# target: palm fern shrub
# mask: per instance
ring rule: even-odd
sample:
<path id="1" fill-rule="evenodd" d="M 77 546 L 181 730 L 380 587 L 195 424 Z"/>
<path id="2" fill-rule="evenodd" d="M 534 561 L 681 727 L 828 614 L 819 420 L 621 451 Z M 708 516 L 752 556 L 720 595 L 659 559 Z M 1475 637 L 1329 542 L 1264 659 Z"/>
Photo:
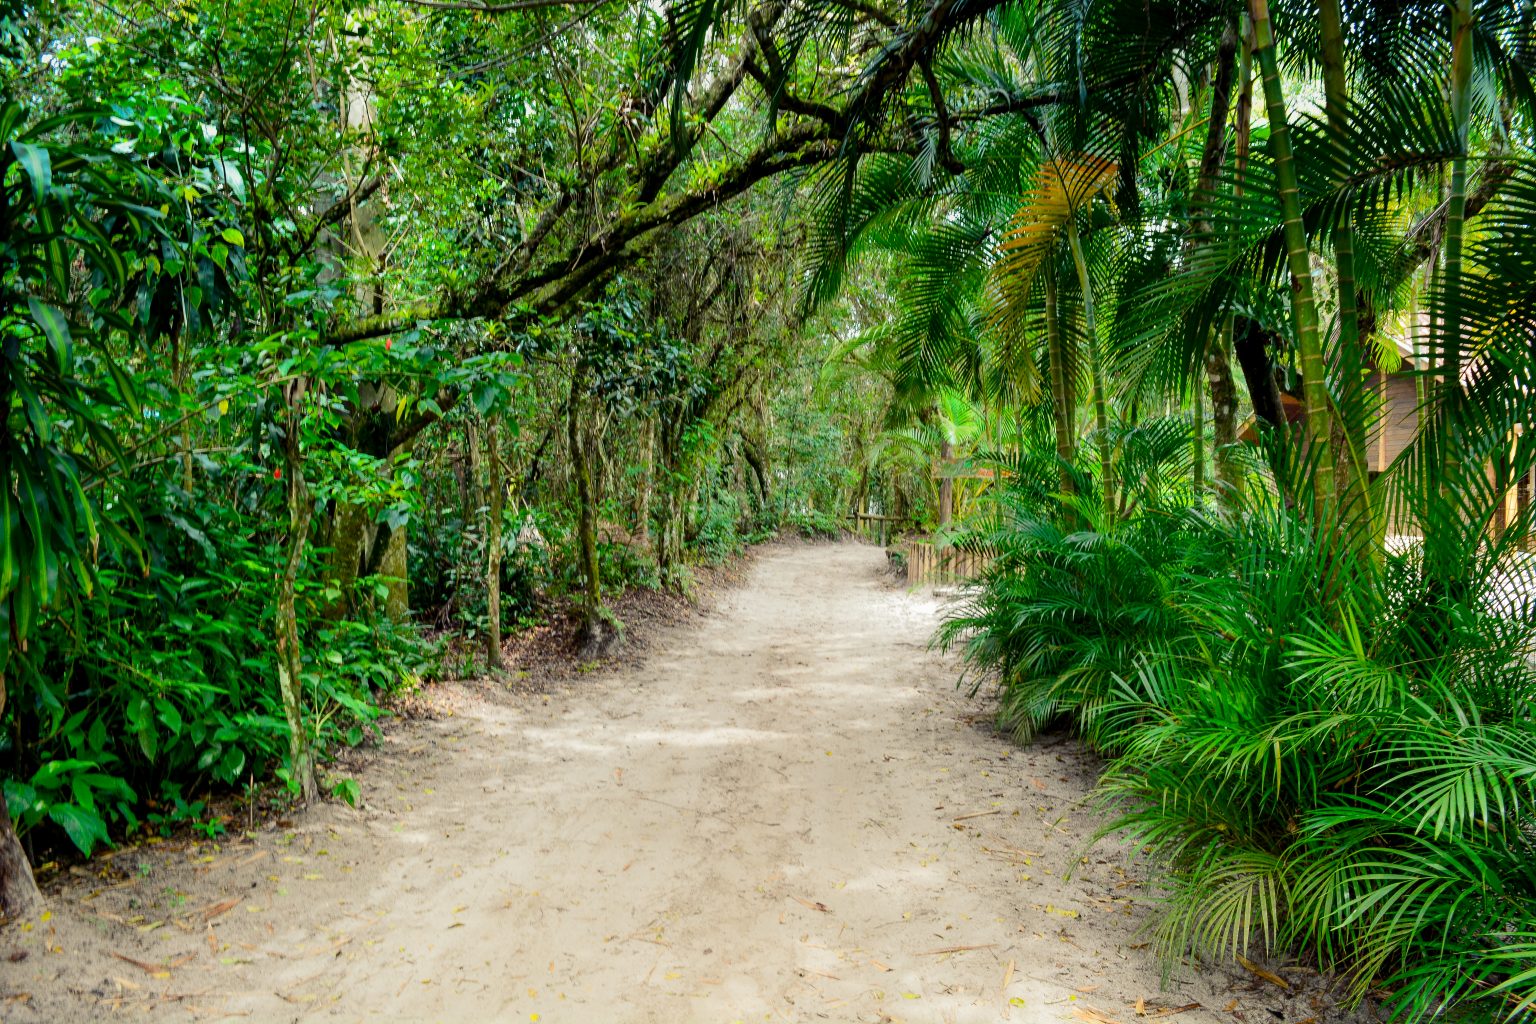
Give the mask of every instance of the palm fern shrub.
<path id="1" fill-rule="evenodd" d="M 1298 950 L 1350 979 L 1356 996 L 1384 986 L 1398 1015 L 1413 1020 L 1454 1003 L 1479 1016 L 1499 1018 L 1536 993 L 1536 806 L 1536 728 L 1528 709 L 1536 693 L 1536 619 L 1526 593 L 1536 593 L 1536 572 L 1513 556 L 1513 538 L 1467 551 L 1452 589 L 1418 546 L 1396 551 L 1380 563 L 1267 490 L 1257 488 L 1233 516 L 1190 501 L 1183 491 L 1148 487 L 1156 472 L 1136 475 L 1141 501 L 1132 516 L 1109 522 L 1089 499 L 1074 496 L 1058 506 L 1037 487 L 1014 485 L 986 540 L 998 554 L 995 565 L 940 633 L 942 642 L 959 645 L 973 671 L 997 680 L 1003 721 L 1025 735 L 1065 715 L 1092 746 L 1112 756 L 1098 795 L 1114 811 L 1102 835 L 1124 834 L 1150 857 L 1167 889 L 1155 936 L 1166 957 Z"/>
<path id="2" fill-rule="evenodd" d="M 1099 749 L 1118 750 L 1128 723 L 1106 712 L 1117 705 L 1116 690 L 1149 645 L 1196 642 L 1200 632 L 1179 602 L 1179 594 L 1194 582 L 1188 574 L 1199 540 L 1199 506 L 1187 489 L 1188 424 L 1182 418 L 1166 418 L 1120 431 L 1116 444 L 1129 477 L 1120 498 L 1139 514 L 1124 519 L 1118 509 L 1106 512 L 1100 489 L 1091 474 L 1067 467 L 1075 482 L 1069 493 L 1055 494 L 1035 482 L 1059 478 L 1042 456 L 1029 454 L 1000 466 L 1011 485 L 1000 492 L 993 515 L 975 526 L 967 543 L 988 550 L 995 558 L 963 603 L 941 626 L 938 643 L 962 650 L 977 686 L 990 677 L 999 684 L 1001 722 L 1024 740 L 1064 715 L 1079 721 Z"/>
<path id="3" fill-rule="evenodd" d="M 1507 561 L 1495 545 L 1468 559 L 1456 597 L 1446 596 L 1416 549 L 1391 555 L 1379 575 L 1357 563 L 1348 545 L 1326 541 L 1272 500 L 1230 524 L 1212 523 L 1226 543 L 1202 547 L 1227 563 L 1207 565 L 1208 586 L 1184 592 L 1190 616 L 1206 623 L 1213 641 L 1203 657 L 1181 658 L 1164 646 L 1144 658 L 1121 692 L 1144 724 L 1104 775 L 1101 794 L 1120 810 L 1109 829 L 1127 829 L 1168 873 L 1169 893 L 1157 936 L 1166 954 L 1242 952 L 1255 942 L 1270 949 L 1298 948 L 1351 977 L 1357 994 L 1384 984 L 1394 1009 L 1411 1020 L 1456 1001 L 1487 997 L 1480 1014 L 1501 1018 L 1508 1007 L 1487 990 L 1509 971 L 1518 933 L 1536 930 L 1536 787 L 1536 728 L 1527 709 L 1536 692 L 1536 622 L 1529 607 L 1493 601 L 1497 575 L 1488 563 Z"/>

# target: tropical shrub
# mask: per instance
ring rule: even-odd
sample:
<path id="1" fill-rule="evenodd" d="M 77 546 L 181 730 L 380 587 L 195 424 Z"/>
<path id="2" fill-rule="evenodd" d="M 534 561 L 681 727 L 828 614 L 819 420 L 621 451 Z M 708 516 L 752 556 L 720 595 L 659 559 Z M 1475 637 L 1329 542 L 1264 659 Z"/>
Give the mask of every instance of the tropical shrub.
<path id="1" fill-rule="evenodd" d="M 1167 490 L 1123 520 L 1107 517 L 1091 500 L 1041 501 L 1027 486 L 1012 487 L 1011 515 L 990 525 L 995 565 L 945 626 L 940 641 L 962 646 L 969 667 L 999 685 L 1001 717 L 1025 735 L 1059 720 L 1069 723 L 1109 761 L 1096 795 L 1111 810 L 1101 836 L 1122 835 L 1153 862 L 1165 886 L 1155 940 L 1165 958 L 1299 951 L 1326 969 L 1342 972 L 1356 997 L 1384 991 L 1391 1012 L 1412 1021 L 1456 1005 L 1474 1017 L 1511 1017 L 1536 996 L 1536 566 L 1522 549 L 1522 524 L 1493 541 L 1479 531 L 1441 531 L 1428 541 L 1392 545 L 1388 550 L 1357 544 L 1343 531 L 1319 530 L 1304 505 L 1264 487 L 1228 511 Z M 1425 552 L 1459 533 L 1465 545 L 1453 562 Z"/>
<path id="2" fill-rule="evenodd" d="M 44 824 L 57 827 L 83 853 L 140 825 L 153 801 L 175 803 L 165 795 L 230 790 L 248 780 L 282 772 L 289 739 L 273 665 L 270 582 L 279 547 L 274 539 L 252 539 L 246 518 L 235 509 L 192 503 L 175 487 L 139 496 L 154 556 L 145 575 L 136 565 L 101 567 L 95 597 L 73 617 L 49 619 L 17 664 L 28 684 L 10 706 L 10 727 L 0 739 L 0 757 L 6 765 L 5 797 L 22 836 Z M 359 744 L 381 712 L 380 699 L 436 673 L 436 652 L 413 627 L 371 612 L 383 584 L 368 578 L 357 583 L 359 615 L 330 622 L 323 613 L 328 597 L 319 583 L 306 586 L 300 606 L 305 652 L 306 725 L 319 747 Z"/>

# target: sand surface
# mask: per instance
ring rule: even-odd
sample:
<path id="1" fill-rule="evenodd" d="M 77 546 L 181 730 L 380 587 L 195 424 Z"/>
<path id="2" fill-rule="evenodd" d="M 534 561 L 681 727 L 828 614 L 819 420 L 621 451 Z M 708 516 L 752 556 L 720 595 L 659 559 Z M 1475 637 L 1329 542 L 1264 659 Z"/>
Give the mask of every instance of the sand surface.
<path id="1" fill-rule="evenodd" d="M 1142 1020 L 1176 1007 L 1175 1022 L 1303 1020 L 1316 1010 L 1249 975 L 1183 967 L 1165 989 L 1141 927 L 1148 898 L 1120 843 L 1084 849 L 1096 819 L 1083 805 L 1096 765 L 1059 738 L 1024 750 L 991 733 L 986 706 L 955 689 L 956 665 L 927 650 L 940 602 L 892 585 L 880 549 L 850 544 L 770 546 L 707 618 L 664 635 L 641 667 L 583 678 L 547 697 L 484 698 L 484 690 L 460 690 L 451 717 L 396 726 L 361 777 L 365 807 L 326 804 L 255 837 L 123 855 L 131 878 L 113 888 L 84 877 L 54 895 L 50 918 L 0 932 L 0 1020 L 64 1022 L 114 1019 L 407 1022 L 946 1022 Z"/>

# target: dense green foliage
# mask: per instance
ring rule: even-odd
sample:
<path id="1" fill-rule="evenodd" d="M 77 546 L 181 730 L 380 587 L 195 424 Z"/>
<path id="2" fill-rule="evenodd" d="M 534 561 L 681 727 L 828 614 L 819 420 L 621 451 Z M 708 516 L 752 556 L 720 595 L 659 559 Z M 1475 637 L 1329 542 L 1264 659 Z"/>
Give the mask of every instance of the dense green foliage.
<path id="1" fill-rule="evenodd" d="M 1529 954 L 1526 933 L 1536 924 L 1536 885 L 1530 842 L 1536 822 L 1536 732 L 1527 709 L 1536 687 L 1536 621 L 1529 596 L 1536 572 L 1525 555 L 1510 568 L 1508 543 L 1469 549 L 1449 591 L 1429 570 L 1422 545 L 1407 545 L 1372 565 L 1337 540 L 1323 542 L 1273 491 L 1259 491 L 1231 515 L 1195 499 L 1187 486 L 1151 489 L 1143 463 L 1134 516 L 1110 521 L 1091 501 L 1054 502 L 1013 487 L 986 538 L 998 556 L 967 606 L 947 622 L 944 637 L 962 643 L 973 668 L 1001 681 L 1003 718 L 1023 735 L 1067 719 L 1110 760 L 1099 794 L 1115 814 L 1103 835 L 1127 831 L 1168 874 L 1170 889 L 1157 932 L 1164 953 L 1227 956 L 1254 948 L 1302 948 L 1364 990 L 1384 984 L 1396 1010 L 1415 1017 L 1434 1010 L 1440 999 L 1479 996 Z M 1187 427 L 1164 420 L 1138 429 L 1166 441 L 1162 467 L 1188 457 Z M 1493 993 L 1491 1015 L 1505 994 L 1529 998 L 1528 978 Z"/>
<path id="2" fill-rule="evenodd" d="M 604 605 L 626 586 L 688 586 L 690 559 L 721 560 L 783 525 L 835 533 L 844 499 L 840 418 L 805 402 L 820 362 L 803 338 L 785 250 L 797 234 L 768 199 L 719 208 L 725 159 L 754 116 L 733 106 L 691 154 L 656 111 L 671 71 L 665 18 L 616 10 L 496 18 L 349 3 L 290 6 L 262 3 L 5 6 L 0 15 L 3 355 L 0 361 L 0 615 L 11 642 L 0 646 L 0 775 L 16 829 L 37 854 L 71 845 L 85 852 L 144 827 L 184 820 L 217 832 L 208 797 L 253 791 L 274 773 L 302 797 L 324 788 L 355 800 L 356 783 L 317 771 L 334 745 L 362 743 L 391 695 L 445 671 L 475 671 L 477 646 L 576 608 L 591 626 L 613 621 Z M 668 230 L 625 234 L 648 208 Z M 626 40 L 618 62 L 603 56 L 612 37 Z M 616 245 L 623 260 L 589 259 Z"/>
<path id="3" fill-rule="evenodd" d="M 970 547 L 993 561 L 945 630 L 1021 737 L 1065 721 L 1109 759 L 1100 794 L 1167 883 L 1158 936 L 1167 957 L 1299 949 L 1411 1020 L 1438 1013 L 1517 1018 L 1536 1000 L 1536 748 L 1532 534 L 1536 375 L 1536 12 L 1526 0 L 678 0 L 668 3 L 205 2 L 7 3 L 0 17 L 0 683 L 0 769 L 10 816 L 35 849 L 91 849 L 147 826 L 221 828 L 207 801 L 276 776 L 299 798 L 360 795 L 324 768 L 336 744 L 362 742 L 394 693 L 442 671 L 499 671 L 503 632 L 570 614 L 583 658 L 608 652 L 623 633 L 610 602 L 626 586 L 689 588 L 691 563 L 722 559 L 781 528 L 831 536 L 848 520 Z M 16 907 L 15 879 L 0 870 L 0 912 Z"/>

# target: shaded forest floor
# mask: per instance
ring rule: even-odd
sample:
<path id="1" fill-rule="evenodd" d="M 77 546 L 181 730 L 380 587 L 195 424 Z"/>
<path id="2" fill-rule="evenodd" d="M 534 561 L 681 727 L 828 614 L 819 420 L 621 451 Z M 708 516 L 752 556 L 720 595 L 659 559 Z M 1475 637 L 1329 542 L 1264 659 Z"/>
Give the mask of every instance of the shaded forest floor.
<path id="1" fill-rule="evenodd" d="M 785 544 L 764 549 L 739 587 L 720 589 L 707 616 L 659 609 L 645 660 L 579 670 L 540 688 L 548 673 L 433 688 L 416 718 L 395 722 L 357 770 L 365 801 L 360 810 L 330 803 L 239 839 L 126 849 L 53 886 L 49 915 L 0 932 L 0 1020 L 57 1022 L 110 1020 L 685 1022 L 821 1021 L 863 1022 L 1132 1021 L 1150 1018 L 1243 1024 L 1343 1020 L 1314 974 L 1289 964 L 1266 965 L 1287 988 L 1244 970 L 1183 965 L 1165 986 L 1143 931 L 1151 895 L 1122 843 L 1087 844 L 1098 819 L 1083 803 L 1098 765 L 1064 737 L 1020 749 L 993 732 L 986 706 L 955 689 L 956 665 L 926 649 L 939 601 L 892 586 L 877 547 Z"/>

